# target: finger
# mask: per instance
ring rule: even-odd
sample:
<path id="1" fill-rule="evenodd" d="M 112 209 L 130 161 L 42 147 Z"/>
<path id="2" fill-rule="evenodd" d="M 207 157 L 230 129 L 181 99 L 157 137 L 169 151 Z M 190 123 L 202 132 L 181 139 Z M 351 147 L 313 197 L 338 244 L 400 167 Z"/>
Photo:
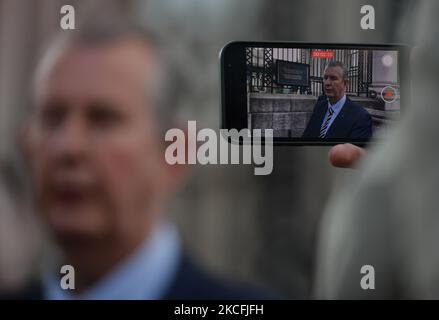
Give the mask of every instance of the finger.
<path id="1" fill-rule="evenodd" d="M 340 144 L 333 147 L 331 149 L 329 152 L 329 159 L 332 165 L 336 167 L 345 168 L 353 168 L 360 158 L 361 159 L 365 154 L 365 150 L 357 146 L 348 143 L 346 144 Z"/>

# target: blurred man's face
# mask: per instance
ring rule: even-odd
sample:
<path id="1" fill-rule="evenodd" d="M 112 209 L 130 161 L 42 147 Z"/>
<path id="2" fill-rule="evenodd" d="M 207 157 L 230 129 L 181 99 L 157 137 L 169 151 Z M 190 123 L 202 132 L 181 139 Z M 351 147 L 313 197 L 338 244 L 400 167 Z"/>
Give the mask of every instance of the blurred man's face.
<path id="1" fill-rule="evenodd" d="M 328 98 L 332 104 L 337 102 L 339 100 L 345 95 L 346 89 L 346 82 L 343 78 L 343 72 L 342 68 L 337 66 L 338 67 L 329 67 L 325 69 L 324 76 L 323 80 L 325 93 Z"/>
<path id="2" fill-rule="evenodd" d="M 65 52 L 43 80 L 35 116 L 30 127 L 28 145 L 38 208 L 50 227 L 61 240 L 70 240 L 121 237 L 131 233 L 142 233 L 148 227 L 165 191 L 162 182 L 167 173 L 159 138 L 156 133 L 153 106 L 148 105 L 145 92 L 148 74 L 148 69 L 152 60 L 148 48 L 134 41 L 122 41 L 115 44 L 99 47 L 75 47 Z"/>

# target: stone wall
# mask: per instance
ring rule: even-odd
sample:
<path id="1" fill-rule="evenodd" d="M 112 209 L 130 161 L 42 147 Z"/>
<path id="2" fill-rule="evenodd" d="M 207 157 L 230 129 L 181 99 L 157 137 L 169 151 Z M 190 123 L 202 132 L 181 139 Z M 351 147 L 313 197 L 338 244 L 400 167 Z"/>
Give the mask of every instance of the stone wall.
<path id="1" fill-rule="evenodd" d="M 251 129 L 259 128 L 264 129 L 269 128 L 273 128 L 275 137 L 300 137 L 306 127 L 312 113 L 313 108 L 318 98 L 313 96 L 290 94 L 274 94 L 252 93 L 249 96 L 249 122 L 251 125 Z"/>
<path id="2" fill-rule="evenodd" d="M 295 138 L 301 137 L 311 116 L 314 107 L 317 101 L 317 97 L 308 95 L 282 94 L 250 93 L 248 97 L 248 112 L 249 110 L 248 120 L 251 126 L 250 129 L 266 129 L 273 128 L 275 137 Z M 367 98 L 363 97 L 348 97 L 353 101 L 364 107 L 371 114 L 374 121 L 374 130 L 389 122 L 393 122 L 399 119 L 399 112 L 391 112 L 384 110 L 384 102 L 378 99 Z"/>

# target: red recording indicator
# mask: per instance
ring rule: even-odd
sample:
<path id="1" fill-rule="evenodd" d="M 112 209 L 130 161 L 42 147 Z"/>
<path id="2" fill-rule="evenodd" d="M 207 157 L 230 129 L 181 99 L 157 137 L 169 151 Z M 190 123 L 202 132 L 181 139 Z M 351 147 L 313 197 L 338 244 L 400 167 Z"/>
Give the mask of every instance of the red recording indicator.
<path id="1" fill-rule="evenodd" d="M 334 58 L 335 54 L 336 53 L 332 50 L 324 50 L 326 51 L 318 50 L 313 50 L 312 53 L 312 58 L 325 58 L 330 59 Z"/>
<path id="2" fill-rule="evenodd" d="M 387 86 L 383 88 L 381 94 L 383 101 L 384 101 L 388 103 L 392 103 L 396 101 L 397 97 L 397 93 L 396 89 L 391 86 Z"/>

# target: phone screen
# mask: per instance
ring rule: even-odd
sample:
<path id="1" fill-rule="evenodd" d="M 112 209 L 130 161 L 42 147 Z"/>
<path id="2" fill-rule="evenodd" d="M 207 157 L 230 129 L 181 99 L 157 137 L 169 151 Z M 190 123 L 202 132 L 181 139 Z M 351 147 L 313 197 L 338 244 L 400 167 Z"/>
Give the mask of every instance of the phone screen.
<path id="1" fill-rule="evenodd" d="M 260 129 L 272 129 L 274 138 L 276 142 L 328 143 L 351 142 L 365 143 L 385 136 L 389 128 L 401 118 L 401 102 L 407 88 L 402 84 L 405 73 L 400 64 L 407 59 L 407 49 L 401 46 L 383 45 L 370 46 L 364 45 L 329 45 L 282 43 L 232 43 L 222 51 L 223 81 L 223 124 L 226 129 L 233 125 L 237 128 Z"/>

